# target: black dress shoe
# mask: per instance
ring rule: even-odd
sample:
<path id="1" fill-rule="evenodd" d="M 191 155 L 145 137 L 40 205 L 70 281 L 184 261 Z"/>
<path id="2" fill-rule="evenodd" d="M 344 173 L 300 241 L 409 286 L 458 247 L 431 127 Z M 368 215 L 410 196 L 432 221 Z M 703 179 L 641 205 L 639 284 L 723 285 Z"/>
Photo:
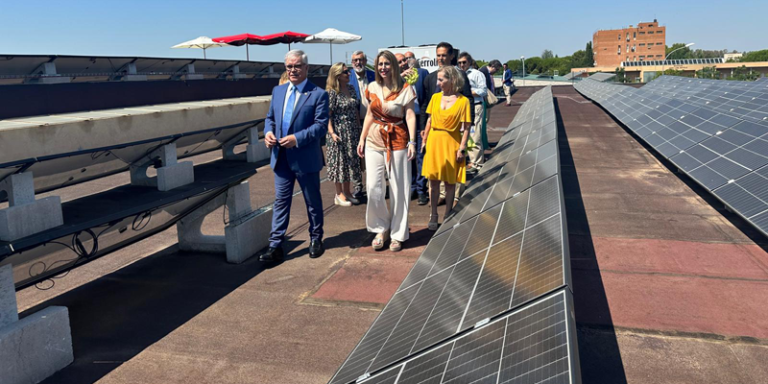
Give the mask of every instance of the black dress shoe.
<path id="1" fill-rule="evenodd" d="M 418 197 L 418 205 L 427 205 L 429 201 L 427 194 L 419 194 Z"/>
<path id="2" fill-rule="evenodd" d="M 275 248 L 273 247 L 269 247 L 265 254 L 260 255 L 259 260 L 263 262 L 278 262 L 283 260 L 284 256 L 284 250 L 280 247 Z"/>
<path id="3" fill-rule="evenodd" d="M 322 240 L 312 240 L 310 243 L 309 248 L 309 252 L 310 258 L 317 258 L 321 256 L 324 252 L 325 250 L 323 246 Z"/>
<path id="4" fill-rule="evenodd" d="M 354 205 L 360 205 L 361 203 L 360 199 L 359 199 L 355 197 L 347 197 L 347 200 Z"/>

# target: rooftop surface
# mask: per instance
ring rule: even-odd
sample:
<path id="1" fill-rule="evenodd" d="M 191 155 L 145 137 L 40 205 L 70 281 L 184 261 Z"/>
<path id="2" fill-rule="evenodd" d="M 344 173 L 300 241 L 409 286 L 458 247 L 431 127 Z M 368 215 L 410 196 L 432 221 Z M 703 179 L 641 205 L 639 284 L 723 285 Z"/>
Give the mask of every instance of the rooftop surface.
<path id="1" fill-rule="evenodd" d="M 43 383 L 326 383 L 349 354 L 411 268 L 432 234 L 426 229 L 429 208 L 411 204 L 411 238 L 399 253 L 373 251 L 370 245 L 373 236 L 365 231 L 365 206 L 339 207 L 332 205 L 333 184 L 322 183 L 325 210 L 326 254 L 318 259 L 308 259 L 307 221 L 302 197 L 297 196 L 292 214 L 288 259 L 269 270 L 255 259 L 240 265 L 227 264 L 222 255 L 178 251 L 174 228 L 74 270 L 48 290 L 29 288 L 19 292 L 19 309 L 32 313 L 51 304 L 69 307 L 76 361 Z M 721 205 L 646 149 L 602 109 L 579 95 L 571 86 L 553 87 L 558 121 L 581 369 L 584 383 L 768 383 L 768 313 L 768 241 L 735 215 L 720 209 Z M 500 105 L 493 109 L 489 134 L 492 142 L 502 135 L 522 102 L 538 89 L 530 87 L 517 91 L 511 107 Z M 250 180 L 253 207 L 263 206 L 274 199 L 272 172 L 266 166 Z M 64 199 L 128 182 L 128 175 L 121 174 L 55 192 Z M 206 220 L 206 231 L 223 231 L 225 213 L 220 209 Z M 213 160 L 215 153 L 195 158 L 199 162 Z"/>

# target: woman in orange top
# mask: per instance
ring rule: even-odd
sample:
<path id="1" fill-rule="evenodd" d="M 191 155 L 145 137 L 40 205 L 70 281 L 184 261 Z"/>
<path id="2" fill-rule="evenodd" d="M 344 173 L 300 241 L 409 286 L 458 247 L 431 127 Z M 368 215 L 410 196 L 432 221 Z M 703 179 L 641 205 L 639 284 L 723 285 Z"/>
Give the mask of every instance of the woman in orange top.
<path id="1" fill-rule="evenodd" d="M 444 219 L 453 207 L 456 183 L 466 183 L 466 148 L 471 122 L 471 105 L 468 99 L 460 94 L 464 83 L 463 77 L 454 66 L 445 66 L 439 70 L 437 83 L 442 92 L 433 94 L 426 111 L 430 116 L 426 123 L 423 140 L 426 151 L 423 162 L 422 175 L 430 181 L 431 215 L 429 225 L 429 230 L 436 230 L 438 226 L 437 205 L 440 183 L 445 182 L 445 197 L 446 205 Z"/>
<path id="2" fill-rule="evenodd" d="M 414 88 L 403 81 L 395 56 L 390 51 L 382 51 L 375 57 L 376 81 L 369 84 L 365 92 L 369 104 L 357 150 L 359 156 L 365 158 L 366 178 L 366 185 L 368 196 L 366 222 L 368 231 L 377 234 L 372 243 L 373 249 L 380 250 L 391 235 L 390 251 L 399 251 L 402 247 L 402 243 L 409 238 L 408 218 L 411 175 L 411 161 L 416 154 L 415 141 L 416 118 L 414 110 L 416 95 Z M 385 199 L 386 177 L 390 180 L 390 209 Z"/>

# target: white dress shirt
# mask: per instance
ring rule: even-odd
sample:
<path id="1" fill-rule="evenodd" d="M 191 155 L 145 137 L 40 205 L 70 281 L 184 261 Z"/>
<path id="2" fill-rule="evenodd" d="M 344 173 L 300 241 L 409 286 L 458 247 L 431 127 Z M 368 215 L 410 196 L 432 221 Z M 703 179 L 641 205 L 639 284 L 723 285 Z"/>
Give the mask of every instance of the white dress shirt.
<path id="1" fill-rule="evenodd" d="M 292 92 L 295 87 L 297 91 L 296 96 L 294 102 L 294 109 L 305 87 L 308 81 L 306 78 L 305 80 L 297 85 L 293 85 L 292 83 L 289 83 L 289 86 L 286 92 L 283 108 L 283 118 L 285 113 L 288 101 Z M 294 114 L 296 111 L 294 110 Z"/>
<path id="2" fill-rule="evenodd" d="M 486 83 L 485 77 L 483 73 L 477 70 L 471 68 L 466 72 L 467 76 L 470 81 L 470 87 L 472 92 L 478 96 L 474 96 L 474 104 L 482 103 L 483 97 L 487 96 L 488 90 Z"/>

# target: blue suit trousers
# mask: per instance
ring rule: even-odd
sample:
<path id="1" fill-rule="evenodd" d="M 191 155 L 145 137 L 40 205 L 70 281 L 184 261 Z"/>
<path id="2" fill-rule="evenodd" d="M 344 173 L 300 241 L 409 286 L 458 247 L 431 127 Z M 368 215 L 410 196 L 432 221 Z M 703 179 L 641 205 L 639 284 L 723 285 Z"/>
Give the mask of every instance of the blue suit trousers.
<path id="1" fill-rule="evenodd" d="M 320 187 L 320 181 L 319 172 L 304 173 L 292 171 L 288 163 L 285 150 L 281 148 L 274 169 L 273 168 L 276 195 L 273 207 L 272 229 L 269 240 L 270 246 L 276 248 L 282 246 L 289 223 L 295 180 L 299 183 L 305 201 L 309 223 L 309 231 L 311 240 L 322 240 L 323 234 L 323 208 Z"/>
<path id="2" fill-rule="evenodd" d="M 428 194 L 428 186 L 427 179 L 422 174 L 422 167 L 424 159 L 424 154 L 421 150 L 422 144 L 422 139 L 421 134 L 424 130 L 426 121 L 422 121 L 422 116 L 417 115 L 416 147 L 417 151 L 416 159 L 411 162 L 412 168 L 411 193 L 415 191 L 418 195 L 424 194 Z"/>

